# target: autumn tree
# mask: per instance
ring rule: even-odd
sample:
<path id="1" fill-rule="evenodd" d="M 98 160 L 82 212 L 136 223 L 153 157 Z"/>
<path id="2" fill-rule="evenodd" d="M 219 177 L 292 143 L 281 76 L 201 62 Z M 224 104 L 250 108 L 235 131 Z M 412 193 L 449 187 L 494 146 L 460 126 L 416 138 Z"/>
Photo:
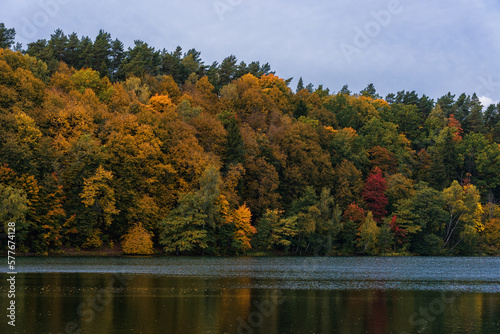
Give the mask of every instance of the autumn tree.
<path id="1" fill-rule="evenodd" d="M 400 173 L 396 173 L 398 174 L 391 175 L 387 177 L 387 187 L 385 193 L 387 197 L 388 203 L 388 211 L 393 212 L 398 203 L 413 196 L 415 191 L 414 188 L 414 183 L 412 179 L 406 177 Z"/>
<path id="2" fill-rule="evenodd" d="M 232 213 L 231 218 L 231 222 L 235 225 L 235 229 L 233 237 L 233 247 L 239 251 L 245 252 L 247 250 L 252 248 L 251 243 L 251 239 L 253 235 L 257 233 L 256 229 L 251 223 L 251 214 L 250 210 L 246 205 L 242 205 Z"/>
<path id="3" fill-rule="evenodd" d="M 458 121 L 452 113 L 448 119 L 446 119 L 447 123 L 447 126 L 452 129 L 453 134 L 453 138 L 455 142 L 459 142 L 462 140 L 463 130 L 462 125 L 459 120 Z"/>
<path id="4" fill-rule="evenodd" d="M 84 186 L 81 194 L 80 195 L 83 204 L 87 207 L 92 208 L 92 215 L 89 219 L 94 220 L 92 229 L 93 233 L 89 240 L 98 239 L 98 236 L 102 230 L 107 228 L 113 223 L 113 216 L 120 212 L 116 208 L 115 192 L 112 183 L 113 176 L 111 172 L 106 170 L 100 165 L 93 176 L 84 180 Z"/>
<path id="5" fill-rule="evenodd" d="M 139 40 L 129 49 L 102 29 L 95 39 L 56 29 L 48 38 L 29 43 L 25 53 L 12 52 L 14 32 L 0 23 L 0 193 L 1 213 L 16 217 L 21 250 L 47 254 L 68 246 L 90 248 L 116 242 L 133 230 L 143 236 L 145 231 L 169 253 L 219 255 L 242 254 L 251 249 L 293 254 L 414 253 L 424 255 L 497 253 L 497 215 L 491 213 L 500 196 L 500 106 L 495 104 L 483 109 L 477 94 L 446 95 L 435 101 L 414 91 L 399 91 L 381 100 L 373 85 L 354 95 L 345 84 L 337 95 L 322 85 L 305 84 L 301 79 L 295 93 L 289 88 L 291 80 L 278 77 L 267 63 L 240 61 L 233 55 L 206 65 L 197 49 L 158 50 Z M 365 210 L 372 213 L 368 220 Z"/>
<path id="6" fill-rule="evenodd" d="M 269 209 L 280 207 L 280 193 L 278 192 L 280 184 L 280 176 L 274 165 L 270 163 L 263 157 L 248 156 L 245 160 L 245 174 L 242 180 L 242 197 L 252 208 L 254 213 L 259 216 Z"/>
<path id="7" fill-rule="evenodd" d="M 337 240 L 339 244 L 339 254 L 351 254 L 355 253 L 357 245 L 359 241 L 359 233 L 361 225 L 365 221 L 366 215 L 365 210 L 355 203 L 351 203 L 343 213 L 341 223 L 341 229 L 338 236 Z"/>
<path id="8" fill-rule="evenodd" d="M 331 139 L 330 146 L 332 164 L 336 165 L 344 161 L 344 160 L 352 162 L 357 169 L 362 169 L 368 162 L 368 151 L 363 147 L 362 138 L 353 128 L 345 128 L 338 130 L 334 130 L 333 129 L 328 129 L 333 135 Z"/>
<path id="9" fill-rule="evenodd" d="M 206 227 L 206 222 L 207 216 L 203 211 L 199 203 L 200 199 L 198 194 L 186 194 L 179 199 L 179 204 L 165 219 L 161 221 L 159 225 L 162 231 L 160 235 L 160 242 L 166 253 L 183 254 L 202 253 L 208 246 L 208 233 Z"/>
<path id="10" fill-rule="evenodd" d="M 483 251 L 487 254 L 497 254 L 500 250 L 500 207 L 492 203 L 488 203 L 484 208 L 483 218 L 484 224 L 484 229 L 480 232 L 481 238 L 481 242 Z"/>
<path id="11" fill-rule="evenodd" d="M 399 170 L 403 172 L 408 167 L 404 165 L 409 163 L 411 159 L 411 151 L 410 142 L 405 135 L 400 133 L 396 124 L 390 122 L 386 122 L 377 117 L 373 117 L 366 121 L 361 129 L 360 128 L 359 134 L 363 136 L 364 147 L 368 149 L 377 146 L 387 149 L 397 162 Z"/>
<path id="12" fill-rule="evenodd" d="M 424 128 L 427 132 L 427 139 L 426 144 L 435 143 L 441 130 L 446 126 L 446 120 L 445 115 L 440 105 L 438 103 L 432 111 L 431 111 L 424 124 Z"/>
<path id="13" fill-rule="evenodd" d="M 228 141 L 228 133 L 220 120 L 216 117 L 206 112 L 201 112 L 198 116 L 191 119 L 190 123 L 196 130 L 196 137 L 200 145 L 204 150 L 206 152 L 217 157 L 224 157 Z"/>
<path id="14" fill-rule="evenodd" d="M 7 222 L 16 222 L 16 235 L 22 243 L 27 231 L 26 228 L 27 228 L 25 220 L 28 209 L 28 201 L 26 195 L 23 190 L 14 188 L 11 186 L 0 184 L 0 218 L 4 223 L 2 227 L 4 232 L 7 233 Z"/>
<path id="15" fill-rule="evenodd" d="M 392 216 L 388 222 L 386 219 L 386 223 L 390 230 L 391 236 L 393 238 L 394 250 L 398 250 L 398 248 L 406 248 L 406 240 L 408 231 L 399 225 L 398 220 L 396 215 Z"/>
<path id="16" fill-rule="evenodd" d="M 480 196 L 478 191 L 474 185 L 468 184 L 461 186 L 457 181 L 453 181 L 450 187 L 443 190 L 443 194 L 445 201 L 448 214 L 448 220 L 445 227 L 444 242 L 443 247 L 447 247 L 451 251 L 462 242 L 471 246 L 474 242 L 477 236 L 477 232 L 484 228 L 480 218 L 483 212 L 480 202 Z"/>
<path id="17" fill-rule="evenodd" d="M 413 178 L 417 181 L 431 182 L 433 178 L 432 170 L 433 164 L 431 155 L 424 149 L 422 149 L 416 154 L 415 161 L 415 169 Z"/>
<path id="18" fill-rule="evenodd" d="M 76 215 L 69 216 L 64 208 L 64 202 L 65 198 L 62 185 L 60 179 L 56 173 L 52 173 L 44 176 L 40 183 L 39 198 L 35 206 L 37 214 L 34 222 L 36 226 L 31 232 L 39 237 L 33 241 L 31 249 L 36 252 L 46 254 L 50 251 L 59 251 L 64 244 L 68 244 L 71 240 L 79 232 L 75 223 Z"/>
<path id="19" fill-rule="evenodd" d="M 368 176 L 364 186 L 361 194 L 368 207 L 373 214 L 373 218 L 380 223 L 387 214 L 387 209 L 388 200 L 385 194 L 387 187 L 387 183 L 385 179 L 382 174 L 382 171 L 376 166 Z"/>
<path id="20" fill-rule="evenodd" d="M 362 252 L 371 255 L 377 255 L 379 252 L 378 244 L 379 240 L 378 240 L 380 233 L 380 227 L 377 226 L 377 222 L 374 219 L 370 210 L 365 219 L 363 224 L 361 226 L 360 233 L 360 237 L 359 241 L 358 246 Z"/>
<path id="21" fill-rule="evenodd" d="M 343 160 L 335 169 L 335 174 L 334 178 L 335 182 L 335 194 L 334 192 L 335 201 L 344 209 L 353 202 L 360 202 L 361 198 L 361 193 L 363 186 L 362 174 L 350 160 Z"/>
<path id="22" fill-rule="evenodd" d="M 123 251 L 125 254 L 140 255 L 149 255 L 154 253 L 153 248 L 152 234 L 143 227 L 140 222 L 129 229 L 128 233 L 123 236 L 122 245 Z"/>
<path id="23" fill-rule="evenodd" d="M 44 99 L 44 90 L 45 86 L 42 79 L 36 76 L 38 68 L 46 68 L 47 65 L 43 62 L 37 63 L 36 58 L 25 56 L 18 52 L 14 52 L 7 49 L 0 49 L 0 70 L 2 74 L 0 76 L 0 86 L 2 93 L 0 96 L 0 107 L 8 110 L 14 106 L 17 106 L 25 112 L 30 110 L 42 103 Z M 43 70 L 38 73 L 42 74 Z"/>
<path id="24" fill-rule="evenodd" d="M 220 209 L 217 206 L 217 200 L 220 194 L 221 177 L 218 168 L 212 165 L 210 165 L 204 172 L 200 180 L 200 186 L 199 195 L 200 205 L 207 218 L 206 222 L 209 227 L 214 228 L 217 222 Z"/>
<path id="25" fill-rule="evenodd" d="M 151 91 L 149 87 L 143 83 L 139 77 L 129 76 L 126 81 L 122 83 L 123 88 L 127 91 L 130 97 L 131 98 L 145 104 L 148 102 L 151 96 Z"/>
<path id="26" fill-rule="evenodd" d="M 258 233 L 256 236 L 258 244 L 265 249 L 289 252 L 294 238 L 298 235 L 297 216 L 295 216 L 284 218 L 281 211 L 275 210 L 268 210 L 260 220 L 257 227 Z"/>
<path id="27" fill-rule="evenodd" d="M 101 79 L 98 72 L 91 69 L 83 69 L 76 72 L 71 78 L 72 82 L 74 83 L 75 87 L 80 93 L 84 93 L 86 89 L 91 89 L 95 94 L 101 101 L 108 101 L 111 97 L 113 88 L 107 77 Z"/>
<path id="28" fill-rule="evenodd" d="M 232 208 L 230 204 L 221 193 L 222 180 L 218 168 L 210 164 L 206 169 L 201 177 L 199 190 L 181 196 L 177 207 L 169 213 L 167 217 L 160 222 L 160 241 L 167 253 L 186 254 L 198 254 L 202 253 L 217 254 L 237 253 L 244 252 L 251 248 L 251 238 L 257 232 L 251 223 L 251 211 L 246 205 L 242 205 L 237 208 Z"/>
<path id="29" fill-rule="evenodd" d="M 28 251 L 32 246 L 40 241 L 40 234 L 35 231 L 38 214 L 40 195 L 39 197 L 40 187 L 34 176 L 26 174 L 19 174 L 4 164 L 0 169 L 0 203 L 2 210 L 0 213 L 3 217 L 5 222 L 11 222 L 14 217 L 19 219 L 16 223 L 16 238 L 19 242 L 18 248 L 24 251 Z"/>
<path id="30" fill-rule="evenodd" d="M 172 101 L 171 100 L 168 95 L 161 95 L 155 94 L 157 95 L 153 96 L 149 99 L 149 103 L 150 105 L 153 109 L 154 110 L 158 112 L 162 112 L 165 108 L 173 105 Z M 182 101 L 185 101 L 188 105 L 190 101 L 185 100 Z"/>
<path id="31" fill-rule="evenodd" d="M 382 172 L 387 173 L 392 173 L 396 172 L 397 168 L 397 162 L 393 154 L 383 147 L 377 145 L 377 146 L 372 147 L 369 151 L 372 168 L 378 167 Z"/>

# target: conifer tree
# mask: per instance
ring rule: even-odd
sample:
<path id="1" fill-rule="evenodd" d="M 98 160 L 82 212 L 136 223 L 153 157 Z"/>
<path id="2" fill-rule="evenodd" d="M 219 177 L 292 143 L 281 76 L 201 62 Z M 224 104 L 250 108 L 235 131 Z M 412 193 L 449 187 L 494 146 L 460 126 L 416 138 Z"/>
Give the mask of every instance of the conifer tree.
<path id="1" fill-rule="evenodd" d="M 11 47 L 14 43 L 15 34 L 15 29 L 13 28 L 7 29 L 4 24 L 5 23 L 0 23 L 0 48 L 4 48 L 6 49 Z"/>

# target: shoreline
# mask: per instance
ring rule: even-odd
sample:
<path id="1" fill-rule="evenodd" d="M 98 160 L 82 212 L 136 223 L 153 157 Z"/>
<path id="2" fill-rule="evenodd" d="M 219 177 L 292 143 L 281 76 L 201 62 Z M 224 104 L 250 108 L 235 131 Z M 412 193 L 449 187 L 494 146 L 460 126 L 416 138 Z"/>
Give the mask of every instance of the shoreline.
<path id="1" fill-rule="evenodd" d="M 120 246 L 116 246 L 112 248 L 108 247 L 104 247 L 100 249 L 84 250 L 79 250 L 76 248 L 64 248 L 57 252 L 50 252 L 45 254 L 28 252 L 18 252 L 16 257 L 278 257 L 276 258 L 283 257 L 464 257 L 463 255 L 455 255 L 445 254 L 432 256 L 415 254 L 398 254 L 394 253 L 374 255 L 347 254 L 339 255 L 323 255 L 319 256 L 311 255 L 294 255 L 269 252 L 251 252 L 246 254 L 232 255 L 169 255 L 164 253 L 162 249 L 155 249 L 155 253 L 146 255 L 134 254 L 125 254 Z M 466 257 L 500 257 L 500 255 L 474 254 L 476 255 L 467 255 Z M 0 256 L 7 256 L 7 253 L 0 253 Z"/>

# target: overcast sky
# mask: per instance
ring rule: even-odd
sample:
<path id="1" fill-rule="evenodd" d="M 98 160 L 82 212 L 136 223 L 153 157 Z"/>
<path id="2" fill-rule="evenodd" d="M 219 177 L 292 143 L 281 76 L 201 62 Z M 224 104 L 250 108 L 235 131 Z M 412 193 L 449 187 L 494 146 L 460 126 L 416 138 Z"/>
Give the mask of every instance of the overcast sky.
<path id="1" fill-rule="evenodd" d="M 295 77 L 291 87 L 295 89 L 298 78 L 303 77 L 305 83 L 322 84 L 336 93 L 345 83 L 356 93 L 372 82 L 381 95 L 402 90 L 413 91 L 436 98 L 450 92 L 458 95 L 464 92 L 471 95 L 476 92 L 484 104 L 500 101 L 500 2 L 496 0 L 347 0 L 343 1 L 253 0 L 84 0 L 1 0 L 0 22 L 17 30 L 16 41 L 25 44 L 43 38 L 48 39 L 55 29 L 60 28 L 67 34 L 72 32 L 95 38 L 100 28 L 122 41 L 126 47 L 133 45 L 133 40 L 140 39 L 158 49 L 174 50 L 178 44 L 185 50 L 197 48 L 206 64 L 221 60 L 231 54 L 248 63 L 254 60 L 269 63 L 278 76 L 285 78 Z"/>

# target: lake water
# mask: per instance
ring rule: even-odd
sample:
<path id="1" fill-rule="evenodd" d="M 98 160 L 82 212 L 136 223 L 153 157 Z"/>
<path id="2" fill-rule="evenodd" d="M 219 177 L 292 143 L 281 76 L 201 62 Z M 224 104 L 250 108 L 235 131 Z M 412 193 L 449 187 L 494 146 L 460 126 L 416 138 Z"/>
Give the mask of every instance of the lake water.
<path id="1" fill-rule="evenodd" d="M 17 259 L 16 296 L 16 328 L 8 326 L 6 317 L 8 304 L 6 279 L 2 283 L 0 305 L 2 310 L 0 333 L 90 333 L 94 334 L 149 333 L 435 333 L 500 333 L 500 258 L 480 257 L 272 257 L 246 258 L 154 257 L 139 258 L 131 257 L 110 258 L 66 257 L 52 258 L 27 257 Z"/>

